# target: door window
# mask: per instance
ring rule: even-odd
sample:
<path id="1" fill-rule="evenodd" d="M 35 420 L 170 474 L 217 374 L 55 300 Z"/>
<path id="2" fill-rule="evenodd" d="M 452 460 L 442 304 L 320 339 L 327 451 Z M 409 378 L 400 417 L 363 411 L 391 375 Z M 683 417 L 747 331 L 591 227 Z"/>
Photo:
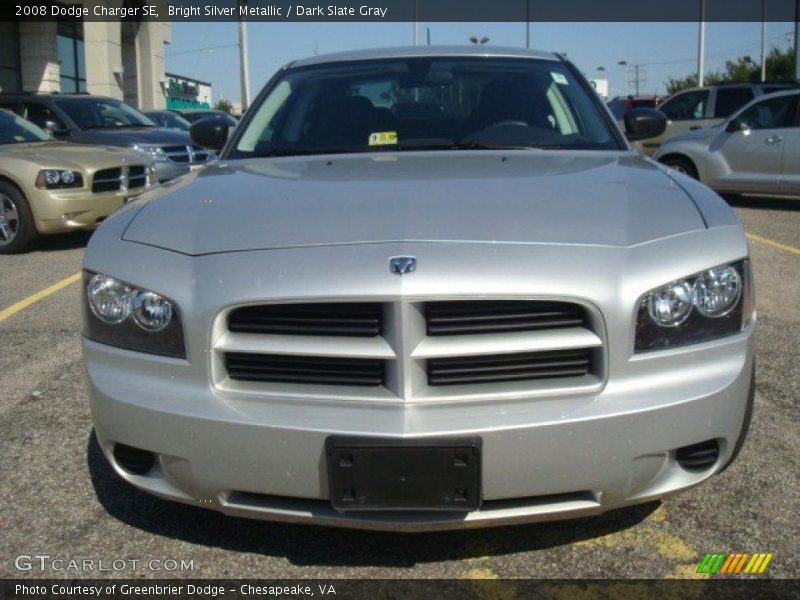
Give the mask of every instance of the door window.
<path id="1" fill-rule="evenodd" d="M 735 87 L 731 88 L 718 88 L 716 96 L 716 103 L 714 113 L 714 118 L 726 118 L 754 99 L 754 91 L 749 87 Z"/>
<path id="2" fill-rule="evenodd" d="M 739 129 L 773 129 L 797 126 L 797 117 L 798 95 L 793 95 L 772 98 L 758 102 L 737 116 L 736 123 Z"/>
<path id="3" fill-rule="evenodd" d="M 709 90 L 698 90 L 682 93 L 672 98 L 661 106 L 660 110 L 665 113 L 668 119 L 673 120 L 693 120 L 704 119 L 709 96 Z"/>
<path id="4" fill-rule="evenodd" d="M 55 123 L 61 131 L 66 128 L 61 119 L 47 106 L 37 103 L 24 102 L 22 106 L 22 116 L 44 130 L 47 121 L 51 121 Z"/>

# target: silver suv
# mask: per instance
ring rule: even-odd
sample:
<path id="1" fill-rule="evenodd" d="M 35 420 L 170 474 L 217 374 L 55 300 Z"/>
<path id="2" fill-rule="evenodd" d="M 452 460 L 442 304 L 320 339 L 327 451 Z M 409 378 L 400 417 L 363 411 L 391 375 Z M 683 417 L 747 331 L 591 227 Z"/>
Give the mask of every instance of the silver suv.
<path id="1" fill-rule="evenodd" d="M 760 83 L 726 83 L 687 90 L 675 94 L 658 107 L 668 118 L 666 130 L 662 135 L 637 142 L 633 146 L 648 155 L 653 155 L 663 142 L 675 135 L 717 125 L 757 97 L 798 86 L 797 82 L 764 82 Z"/>
<path id="2" fill-rule="evenodd" d="M 225 120 L 200 120 L 191 127 L 195 142 L 221 152 L 221 161 L 128 205 L 101 226 L 88 245 L 84 265 L 84 349 L 96 432 L 102 451 L 122 479 L 161 497 L 247 517 L 365 528 L 419 530 L 503 524 L 590 515 L 668 495 L 711 478 L 734 459 L 743 441 L 752 409 L 755 316 L 747 244 L 742 226 L 723 200 L 703 185 L 634 153 L 586 79 L 561 56 L 517 49 L 452 47 L 383 49 L 309 58 L 289 65 L 276 74 L 232 133 Z M 641 107 L 625 115 L 630 138 L 657 135 L 664 126 L 663 113 Z"/>

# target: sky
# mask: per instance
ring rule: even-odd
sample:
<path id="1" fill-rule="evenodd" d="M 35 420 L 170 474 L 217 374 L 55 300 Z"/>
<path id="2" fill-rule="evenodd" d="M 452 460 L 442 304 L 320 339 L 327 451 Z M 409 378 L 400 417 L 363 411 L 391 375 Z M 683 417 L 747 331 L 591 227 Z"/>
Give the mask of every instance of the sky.
<path id="1" fill-rule="evenodd" d="M 609 79 L 609 96 L 622 95 L 630 91 L 627 69 L 617 63 L 640 64 L 644 80 L 640 88 L 642 94 L 666 94 L 665 83 L 669 77 L 679 77 L 696 72 L 699 24 L 695 23 L 530 23 L 531 48 L 563 52 L 590 78 Z M 350 23 L 250 22 L 248 28 L 251 97 L 255 96 L 275 71 L 287 62 L 310 55 L 365 48 L 410 45 L 413 41 L 413 23 Z M 212 83 L 213 101 L 224 98 L 239 103 L 240 93 L 237 24 L 233 22 L 172 22 L 172 42 L 166 49 L 167 71 Z M 708 23 L 706 35 L 706 72 L 724 68 L 725 61 L 747 54 L 756 62 L 760 61 L 761 23 Z M 432 45 L 468 43 L 469 36 L 490 37 L 488 44 L 499 46 L 525 46 L 525 23 L 419 23 L 419 43 L 426 43 L 429 28 Z M 769 45 L 785 48 L 793 42 L 793 22 L 768 23 L 767 37 Z"/>

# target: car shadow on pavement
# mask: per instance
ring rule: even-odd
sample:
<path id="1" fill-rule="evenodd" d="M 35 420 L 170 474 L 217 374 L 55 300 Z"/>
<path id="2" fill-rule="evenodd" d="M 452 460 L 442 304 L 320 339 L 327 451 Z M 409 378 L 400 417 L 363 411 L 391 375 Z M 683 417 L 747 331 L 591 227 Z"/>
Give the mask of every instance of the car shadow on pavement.
<path id="1" fill-rule="evenodd" d="M 128 525 L 153 534 L 191 543 L 240 552 L 282 557 L 295 566 L 382 567 L 408 568 L 423 563 L 496 556 L 550 548 L 598 537 L 633 527 L 648 517 L 661 503 L 653 502 L 610 512 L 600 516 L 561 522 L 430 533 L 400 533 L 361 531 L 306 525 L 285 524 L 231 517 L 214 511 L 162 500 L 136 489 L 120 478 L 107 462 L 92 430 L 88 443 L 87 453 L 89 473 L 99 502 L 110 515 Z"/>
<path id="2" fill-rule="evenodd" d="M 33 248 L 33 252 L 52 252 L 85 248 L 94 231 L 74 231 L 74 232 L 52 235 L 42 236 L 38 238 L 37 242 Z"/>
<path id="3" fill-rule="evenodd" d="M 723 198 L 727 201 L 729 205 L 735 208 L 744 208 L 753 209 L 772 210 L 796 212 L 800 211 L 800 199 L 782 198 L 755 197 L 733 196 L 723 195 Z"/>

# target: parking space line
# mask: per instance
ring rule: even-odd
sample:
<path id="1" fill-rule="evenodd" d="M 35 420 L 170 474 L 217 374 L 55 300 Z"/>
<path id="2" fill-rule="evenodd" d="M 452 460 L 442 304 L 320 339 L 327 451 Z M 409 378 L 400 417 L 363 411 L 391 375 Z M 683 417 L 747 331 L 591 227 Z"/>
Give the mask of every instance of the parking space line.
<path id="1" fill-rule="evenodd" d="M 787 252 L 800 255 L 800 248 L 784 244 L 771 239 L 756 235 L 751 233 L 747 233 L 747 238 L 776 248 Z"/>
<path id="2" fill-rule="evenodd" d="M 81 273 L 79 272 L 64 279 L 23 299 L 16 303 L 0 311 L 0 322 L 4 321 L 17 313 L 41 300 L 78 281 L 81 277 Z"/>

